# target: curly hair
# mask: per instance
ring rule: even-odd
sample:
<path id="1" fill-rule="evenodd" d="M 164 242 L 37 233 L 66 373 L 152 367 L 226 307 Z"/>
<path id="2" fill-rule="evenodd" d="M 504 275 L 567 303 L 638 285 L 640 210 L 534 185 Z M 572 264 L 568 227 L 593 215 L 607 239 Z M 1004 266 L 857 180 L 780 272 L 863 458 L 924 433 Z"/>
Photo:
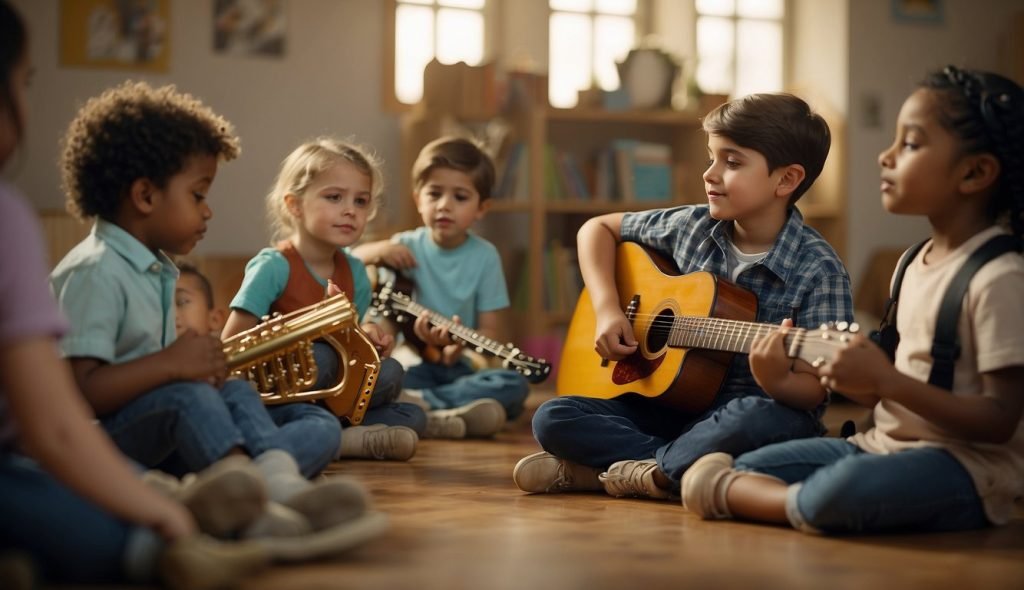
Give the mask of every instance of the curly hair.
<path id="1" fill-rule="evenodd" d="M 63 147 L 60 164 L 68 211 L 80 219 L 98 217 L 110 220 L 114 217 L 133 183 L 142 177 L 163 188 L 172 176 L 181 171 L 190 157 L 210 154 L 226 161 L 239 156 L 240 146 L 231 124 L 191 95 L 180 93 L 171 85 L 154 88 L 143 82 L 128 81 L 87 101 L 71 123 L 62 141 Z"/>
<path id="2" fill-rule="evenodd" d="M 442 137 L 427 144 L 420 152 L 413 166 L 412 175 L 414 190 L 418 191 L 429 179 L 431 173 L 437 168 L 446 168 L 462 172 L 470 176 L 481 201 L 487 200 L 491 196 L 496 174 L 493 161 L 479 145 L 470 139 L 453 137 Z"/>
<path id="3" fill-rule="evenodd" d="M 354 142 L 326 136 L 322 136 L 304 143 L 291 152 L 284 160 L 273 187 L 266 197 L 266 212 L 271 229 L 272 243 L 286 238 L 296 230 L 296 224 L 285 203 L 285 198 L 289 193 L 301 197 L 319 174 L 341 162 L 349 162 L 370 179 L 372 208 L 368 219 L 373 219 L 379 207 L 383 192 L 382 161 L 370 149 Z"/>

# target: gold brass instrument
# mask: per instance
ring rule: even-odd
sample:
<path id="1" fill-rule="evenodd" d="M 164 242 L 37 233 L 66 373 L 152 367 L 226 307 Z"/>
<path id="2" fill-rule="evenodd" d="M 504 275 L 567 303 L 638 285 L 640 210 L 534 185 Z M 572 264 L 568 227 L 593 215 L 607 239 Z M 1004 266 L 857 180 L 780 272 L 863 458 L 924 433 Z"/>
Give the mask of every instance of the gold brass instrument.
<path id="1" fill-rule="evenodd" d="M 241 377 L 253 383 L 265 404 L 274 404 L 323 399 L 328 408 L 338 416 L 346 418 L 353 425 L 360 424 L 368 407 L 379 369 L 381 359 L 367 335 L 358 327 L 358 312 L 344 294 L 338 294 L 317 303 L 284 315 L 275 314 L 253 328 L 235 335 L 224 341 L 224 349 L 232 376 Z M 339 355 L 339 381 L 328 389 L 304 391 L 315 384 L 318 372 L 313 353 L 313 340 L 321 340 L 329 344 Z"/>

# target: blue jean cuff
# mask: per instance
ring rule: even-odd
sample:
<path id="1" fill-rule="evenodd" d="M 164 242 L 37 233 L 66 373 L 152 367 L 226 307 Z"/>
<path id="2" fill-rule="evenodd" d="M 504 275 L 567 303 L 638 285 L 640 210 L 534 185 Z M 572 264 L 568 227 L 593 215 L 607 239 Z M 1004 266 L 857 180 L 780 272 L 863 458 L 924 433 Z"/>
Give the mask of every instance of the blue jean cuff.
<path id="1" fill-rule="evenodd" d="M 822 534 L 821 530 L 808 523 L 799 510 L 798 501 L 798 495 L 802 487 L 802 483 L 796 483 L 789 486 L 786 493 L 785 508 L 786 516 L 793 528 L 805 533 L 814 534 Z"/>

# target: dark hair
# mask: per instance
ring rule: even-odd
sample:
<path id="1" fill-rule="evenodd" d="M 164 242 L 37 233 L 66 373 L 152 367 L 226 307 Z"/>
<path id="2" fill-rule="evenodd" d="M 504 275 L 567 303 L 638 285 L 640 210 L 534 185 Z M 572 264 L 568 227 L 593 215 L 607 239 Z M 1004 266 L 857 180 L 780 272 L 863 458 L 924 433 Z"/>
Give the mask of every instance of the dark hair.
<path id="1" fill-rule="evenodd" d="M 470 176 L 481 201 L 487 200 L 491 196 L 496 174 L 494 164 L 490 156 L 485 153 L 481 147 L 469 139 L 452 137 L 442 137 L 427 144 L 420 152 L 413 166 L 412 173 L 413 188 L 417 191 L 426 183 L 432 171 L 438 168 L 447 168 L 462 172 Z"/>
<path id="2" fill-rule="evenodd" d="M 199 281 L 202 292 L 207 305 L 208 309 L 214 309 L 214 297 L 211 283 L 205 275 L 199 271 L 197 267 L 190 263 L 186 262 L 180 262 L 177 264 L 180 276 L 188 275 L 194 277 Z"/>
<path id="3" fill-rule="evenodd" d="M 234 136 L 231 124 L 190 95 L 177 92 L 173 85 L 154 89 L 146 83 L 125 82 L 87 101 L 71 123 L 64 137 L 60 166 L 68 211 L 80 218 L 98 217 L 110 220 L 117 212 L 132 183 L 141 178 L 148 179 L 161 188 L 184 167 L 188 158 L 199 155 L 213 155 L 225 160 L 234 159 L 240 151 L 238 138 Z"/>
<path id="4" fill-rule="evenodd" d="M 790 204 L 795 203 L 809 188 L 820 174 L 830 149 L 831 135 L 826 121 L 819 115 L 813 112 L 805 101 L 791 94 L 783 93 L 762 93 L 744 96 L 720 105 L 703 118 L 703 128 L 708 134 L 726 137 L 741 147 L 754 150 L 765 157 L 770 172 L 784 166 L 799 164 L 804 168 L 805 177 L 791 195 Z"/>
<path id="5" fill-rule="evenodd" d="M 1007 214 L 1011 231 L 1019 237 L 1024 236 L 1024 141 L 1024 91 L 1017 83 L 994 73 L 961 69 L 949 66 L 931 73 L 919 84 L 932 92 L 937 99 L 939 123 L 960 139 L 962 154 L 990 153 L 999 159 L 1001 170 L 995 193 L 990 203 L 990 213 L 995 220 Z"/>
<path id="6" fill-rule="evenodd" d="M 15 110 L 11 81 L 14 68 L 23 57 L 27 48 L 27 31 L 21 18 L 15 10 L 4 0 L 0 0 L 0 116 L 10 116 L 19 140 L 23 131 L 20 126 L 21 122 Z"/>

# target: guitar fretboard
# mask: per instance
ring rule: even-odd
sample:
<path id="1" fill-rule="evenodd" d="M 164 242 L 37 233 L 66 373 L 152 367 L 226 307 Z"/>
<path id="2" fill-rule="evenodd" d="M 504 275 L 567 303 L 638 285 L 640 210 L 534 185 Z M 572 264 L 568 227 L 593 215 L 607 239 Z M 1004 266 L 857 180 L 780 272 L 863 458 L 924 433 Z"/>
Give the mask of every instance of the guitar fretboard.
<path id="1" fill-rule="evenodd" d="M 429 321 L 432 325 L 446 327 L 453 336 L 481 349 L 480 352 L 487 352 L 497 357 L 512 358 L 519 354 L 519 350 L 507 346 L 483 335 L 469 327 L 455 322 L 409 299 L 392 295 L 390 298 L 392 306 L 395 310 L 415 316 L 428 315 Z"/>
<path id="2" fill-rule="evenodd" d="M 675 347 L 696 348 L 742 353 L 748 353 L 755 338 L 776 332 L 781 328 L 775 325 L 695 316 L 674 316 L 670 317 L 653 317 L 651 331 L 668 331 L 668 344 Z M 806 330 L 801 328 L 789 328 L 784 340 L 787 352 L 792 358 L 797 356 L 806 336 Z"/>

